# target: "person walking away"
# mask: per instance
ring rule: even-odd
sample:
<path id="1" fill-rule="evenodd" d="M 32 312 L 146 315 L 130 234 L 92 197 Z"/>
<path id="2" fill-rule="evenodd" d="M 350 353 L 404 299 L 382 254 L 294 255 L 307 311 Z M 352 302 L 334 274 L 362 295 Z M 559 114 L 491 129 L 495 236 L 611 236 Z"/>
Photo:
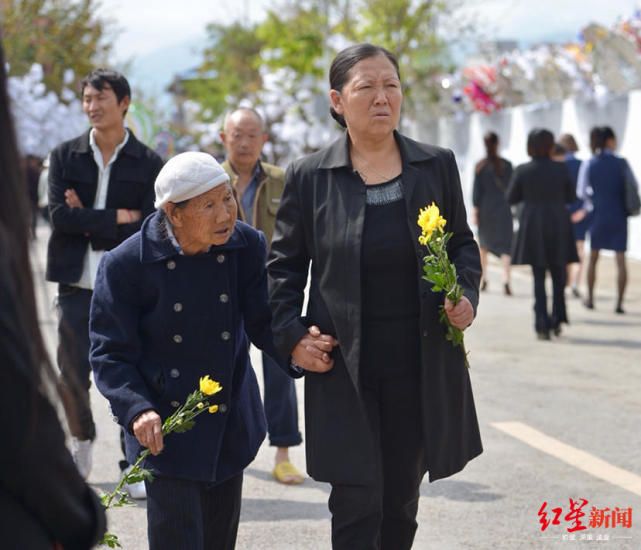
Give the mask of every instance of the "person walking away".
<path id="1" fill-rule="evenodd" d="M 89 399 L 90 376 L 89 353 L 89 310 L 97 267 L 103 252 L 113 248 L 140 229 L 142 220 L 153 211 L 154 181 L 162 165 L 160 157 L 140 142 L 124 124 L 124 118 L 130 103 L 131 91 L 126 78 L 118 72 L 106 69 L 96 69 L 81 82 L 82 106 L 92 128 L 79 136 L 56 147 L 50 155 L 48 178 L 48 199 L 52 228 L 48 245 L 46 279 L 58 283 L 58 363 L 61 373 L 61 383 L 65 397 L 64 402 L 71 435 L 72 454 L 82 476 L 87 479 L 91 468 L 91 447 L 96 435 Z M 133 497 L 144 498 L 144 485 L 130 487 Z"/>
<path id="2" fill-rule="evenodd" d="M 487 262 L 488 250 L 500 258 L 503 271 L 503 288 L 506 296 L 512 295 L 510 284 L 510 255 L 513 237 L 513 229 L 512 212 L 504 196 L 512 173 L 512 166 L 510 162 L 498 155 L 499 137 L 495 132 L 487 132 L 484 137 L 484 143 L 486 150 L 486 157 L 476 165 L 473 189 L 473 222 L 478 228 L 478 232 L 481 262 L 483 272 L 481 282 L 481 290 L 485 290 L 487 286 Z"/>
<path id="3" fill-rule="evenodd" d="M 329 69 L 331 114 L 346 130 L 332 145 L 290 164 L 276 220 L 268 268 L 274 337 L 281 354 L 305 370 L 306 457 L 309 476 L 332 485 L 329 501 L 333 550 L 409 550 L 414 540 L 420 485 L 427 470 L 431 481 L 455 474 L 482 450 L 469 376 L 462 350 L 445 339 L 445 329 L 438 319 L 441 305 L 454 326 L 462 329 L 473 323 L 481 271 L 478 248 L 468 224 L 456 162 L 451 151 L 414 141 L 396 132 L 403 98 L 398 61 L 388 50 L 362 42 L 338 52 Z M 420 277 L 421 260 L 427 252 L 419 242 L 418 212 L 435 201 L 447 223 L 445 230 L 454 233 L 447 248 L 465 294 L 455 306 Z M 311 262 L 309 299 L 305 315 L 301 312 Z"/>
<path id="4" fill-rule="evenodd" d="M 550 332 L 560 336 L 562 323 L 568 323 L 564 293 L 566 265 L 578 261 L 569 214 L 565 205 L 574 201 L 576 197 L 574 187 L 568 167 L 563 163 L 552 161 L 551 155 L 554 144 L 554 136 L 549 130 L 535 128 L 528 135 L 527 150 L 532 160 L 515 168 L 506 195 L 508 203 L 512 205 L 524 203 L 520 213 L 519 228 L 513 247 L 512 264 L 529 264 L 532 268 L 534 283 L 534 295 L 535 331 L 539 339 L 550 340 Z M 550 272 L 553 287 L 552 314 L 548 314 L 547 297 L 545 287 L 546 270 Z"/>
<path id="5" fill-rule="evenodd" d="M 229 175 L 237 198 L 240 219 L 265 233 L 268 247 L 271 241 L 276 213 L 279 206 L 285 181 L 284 172 L 279 168 L 260 160 L 261 151 L 268 138 L 261 115 L 255 110 L 248 108 L 238 108 L 227 115 L 220 135 L 228 156 L 222 165 Z M 294 380 L 285 374 L 264 351 L 262 355 L 264 388 L 264 404 L 270 445 L 276 446 L 275 463 L 272 474 L 279 482 L 287 484 L 300 484 L 303 480 L 302 474 L 290 461 L 289 448 L 301 444 L 302 438 L 298 425 L 298 407 Z"/>
<path id="6" fill-rule="evenodd" d="M 627 280 L 627 268 L 625 259 L 628 231 L 624 199 L 626 179 L 638 189 L 637 181 L 627 161 L 623 158 L 615 155 L 617 144 L 616 136 L 610 126 L 593 127 L 590 133 L 590 141 L 593 157 L 582 165 L 579 175 L 577 187 L 579 197 L 585 201 L 587 211 L 591 209 L 593 215 L 590 232 L 590 254 L 587 272 L 588 295 L 584 303 L 588 309 L 594 309 L 594 290 L 597 264 L 601 249 L 614 251 L 617 265 L 617 295 L 615 313 L 624 314 L 623 303 Z"/>
<path id="7" fill-rule="evenodd" d="M 567 285 L 569 285 L 573 296 L 579 298 L 581 296 L 579 288 L 585 261 L 585 239 L 591 223 L 592 215 L 579 212 L 583 207 L 583 200 L 577 197 L 577 199 L 567 207 L 571 217 L 573 230 L 579 261 L 578 263 L 568 265 L 567 274 Z M 563 134 L 559 139 L 559 143 L 565 150 L 564 160 L 569 168 L 576 190 L 577 186 L 579 170 L 581 165 L 581 160 L 576 158 L 575 154 L 578 150 L 577 144 L 574 138 L 571 134 Z"/>

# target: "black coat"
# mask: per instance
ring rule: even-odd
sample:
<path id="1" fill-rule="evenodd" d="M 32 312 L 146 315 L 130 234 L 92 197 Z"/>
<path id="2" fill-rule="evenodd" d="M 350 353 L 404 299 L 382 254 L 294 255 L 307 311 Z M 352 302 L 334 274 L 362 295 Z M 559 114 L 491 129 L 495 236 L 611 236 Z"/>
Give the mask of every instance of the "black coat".
<path id="1" fill-rule="evenodd" d="M 335 483 L 368 484 L 374 479 L 374 445 L 359 395 L 359 368 L 361 337 L 361 238 L 365 215 L 366 188 L 358 175 L 353 172 L 349 157 L 348 138 L 346 134 L 328 147 L 293 163 L 287 171 L 286 184 L 277 216 L 268 266 L 275 343 L 284 357 L 289 355 L 310 324 L 315 324 L 338 339 L 340 345 L 334 351 L 335 367 L 325 375 L 307 372 L 305 376 L 306 442 L 308 473 L 316 479 Z M 443 295 L 430 292 L 428 283 L 420 279 L 416 299 L 420 301 L 421 361 L 422 422 L 431 481 L 448 476 L 462 469 L 469 460 L 482 452 L 480 437 L 469 377 L 460 348 L 455 348 L 444 339 L 445 330 L 438 320 L 438 308 L 443 302 Z M 416 247 L 416 270 L 420 269 L 426 251 L 417 241 L 420 231 L 417 221 L 419 210 L 434 201 L 448 221 L 447 230 L 455 232 L 448 249 L 466 295 L 476 309 L 481 270 L 478 249 L 467 223 L 457 166 L 451 151 L 419 143 L 395 133 L 402 159 L 402 179 L 408 214 L 407 222 Z M 301 318 L 304 294 L 310 260 L 312 265 L 307 315 Z"/>
<path id="2" fill-rule="evenodd" d="M 573 231 L 566 204 L 573 202 L 576 198 L 575 189 L 571 174 L 566 164 L 546 158 L 532 161 L 518 166 L 514 172 L 506 196 L 510 205 L 523 203 L 519 218 L 519 229 L 512 249 L 512 263 L 540 266 L 563 265 L 578 261 Z"/>
<path id="3" fill-rule="evenodd" d="M 52 227 L 48 248 L 46 280 L 65 283 L 75 283 L 80 279 L 88 243 L 95 250 L 110 250 L 140 229 L 142 222 L 153 210 L 155 179 L 162 166 L 162 160 L 157 154 L 136 139 L 131 131 L 127 142 L 112 165 L 105 209 L 96 209 L 87 206 L 94 204 L 97 189 L 98 171 L 89 142 L 89 130 L 78 137 L 63 143 L 53 150 L 50 157 L 48 198 Z M 116 225 L 117 208 L 141 210 L 142 216 L 139 221 L 127 224 Z M 68 188 L 73 187 L 85 208 L 71 208 L 66 205 L 64 194 Z"/>
<path id="4" fill-rule="evenodd" d="M 37 375 L 29 366 L 34 360 L 34 343 L 24 339 L 30 328 L 16 321 L 26 317 L 18 312 L 29 305 L 17 299 L 18 294 L 9 265 L 16 253 L 0 243 L 0 421 L 2 425 L 2 443 L 0 447 L 0 548 L 9 549 L 50 550 L 54 541 L 60 542 L 65 550 L 87 550 L 95 545 L 105 532 L 106 526 L 105 512 L 98 497 L 80 476 L 65 443 L 65 436 L 54 408 L 46 396 L 40 392 Z"/>

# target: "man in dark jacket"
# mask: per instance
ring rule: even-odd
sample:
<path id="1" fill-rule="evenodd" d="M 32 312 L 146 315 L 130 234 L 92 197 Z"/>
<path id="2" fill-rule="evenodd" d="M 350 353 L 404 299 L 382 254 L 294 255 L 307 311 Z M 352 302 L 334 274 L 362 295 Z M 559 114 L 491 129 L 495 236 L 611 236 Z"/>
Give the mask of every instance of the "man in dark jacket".
<path id="1" fill-rule="evenodd" d="M 46 279 L 58 283 L 59 341 L 57 354 L 68 422 L 72 438 L 72 455 L 81 474 L 87 479 L 91 468 L 91 446 L 96 434 L 89 401 L 89 337 L 88 332 L 89 312 L 97 266 L 103 252 L 112 249 L 139 229 L 144 218 L 153 211 L 154 181 L 163 164 L 160 157 L 136 139 L 123 123 L 130 101 L 130 87 L 125 77 L 115 71 L 96 69 L 81 82 L 82 106 L 92 128 L 78 137 L 63 143 L 51 151 L 48 192 L 52 231 L 48 246 Z"/>
<path id="2" fill-rule="evenodd" d="M 277 211 L 285 182 L 285 173 L 279 168 L 259 160 L 262 148 L 268 137 L 259 113 L 250 108 L 239 108 L 230 113 L 225 120 L 224 129 L 220 135 L 227 152 L 227 158 L 222 165 L 230 177 L 237 200 L 240 219 L 260 230 L 265 234 L 268 246 L 271 241 Z M 268 355 L 263 353 L 264 404 L 270 444 L 277 447 L 273 476 L 282 483 L 291 484 L 302 483 L 302 475 L 289 460 L 289 447 L 301 444 L 302 438 L 298 426 L 297 400 L 294 381 L 286 375 Z"/>

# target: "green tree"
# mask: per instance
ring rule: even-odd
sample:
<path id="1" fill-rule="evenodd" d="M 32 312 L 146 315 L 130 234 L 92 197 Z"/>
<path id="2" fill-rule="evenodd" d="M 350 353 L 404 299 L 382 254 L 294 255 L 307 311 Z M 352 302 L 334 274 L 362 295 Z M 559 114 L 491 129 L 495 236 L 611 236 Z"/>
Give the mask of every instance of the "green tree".
<path id="1" fill-rule="evenodd" d="M 181 81 L 179 93 L 189 99 L 197 101 L 202 107 L 201 116 L 203 120 L 213 120 L 225 110 L 229 101 L 255 93 L 262 87 L 262 80 L 258 69 L 261 63 L 260 51 L 266 45 L 259 35 L 256 26 L 244 26 L 239 23 L 235 23 L 229 26 L 210 24 L 207 29 L 210 45 L 204 52 L 204 61 L 194 76 Z"/>
<path id="2" fill-rule="evenodd" d="M 73 69 L 75 77 L 76 84 L 99 63 L 104 63 L 112 45 L 105 39 L 112 23 L 95 15 L 100 5 L 98 0 L 0 0 L 0 25 L 5 55 L 10 67 L 10 75 L 22 76 L 27 73 L 33 63 L 40 63 L 44 71 L 44 82 L 48 89 L 60 93 L 64 85 L 64 74 L 67 69 Z"/>

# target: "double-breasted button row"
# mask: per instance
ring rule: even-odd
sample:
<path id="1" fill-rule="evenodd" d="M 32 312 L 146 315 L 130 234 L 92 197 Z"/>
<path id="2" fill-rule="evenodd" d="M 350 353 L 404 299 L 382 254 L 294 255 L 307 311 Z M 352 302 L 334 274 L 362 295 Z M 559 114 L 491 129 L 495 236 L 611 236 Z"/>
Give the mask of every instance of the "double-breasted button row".
<path id="1" fill-rule="evenodd" d="M 173 341 L 176 343 L 182 343 L 183 339 L 183 337 L 179 334 L 174 334 L 173 337 Z"/>
<path id="2" fill-rule="evenodd" d="M 172 407 L 177 408 L 180 406 L 180 402 L 175 400 L 174 400 L 170 402 L 170 403 Z"/>
<path id="3" fill-rule="evenodd" d="M 180 372 L 178 369 L 174 368 L 170 370 L 170 377 L 174 378 L 178 378 L 180 376 Z"/>
<path id="4" fill-rule="evenodd" d="M 169 260 L 168 262 L 167 260 L 166 267 L 170 270 L 172 270 L 176 268 L 176 262 L 173 260 Z"/>
<path id="5" fill-rule="evenodd" d="M 228 341 L 231 337 L 231 336 L 230 332 L 226 331 L 223 331 L 221 334 L 221 339 L 225 341 Z"/>
<path id="6" fill-rule="evenodd" d="M 219 301 L 222 303 L 228 303 L 229 299 L 229 298 L 228 294 L 224 293 L 222 293 L 219 297 Z"/>
<path id="7" fill-rule="evenodd" d="M 182 303 L 178 302 L 175 302 L 173 306 L 173 310 L 176 312 L 181 312 L 183 308 L 183 307 Z"/>
<path id="8" fill-rule="evenodd" d="M 218 254 L 216 258 L 218 263 L 221 264 L 225 261 L 226 258 L 224 254 Z"/>

